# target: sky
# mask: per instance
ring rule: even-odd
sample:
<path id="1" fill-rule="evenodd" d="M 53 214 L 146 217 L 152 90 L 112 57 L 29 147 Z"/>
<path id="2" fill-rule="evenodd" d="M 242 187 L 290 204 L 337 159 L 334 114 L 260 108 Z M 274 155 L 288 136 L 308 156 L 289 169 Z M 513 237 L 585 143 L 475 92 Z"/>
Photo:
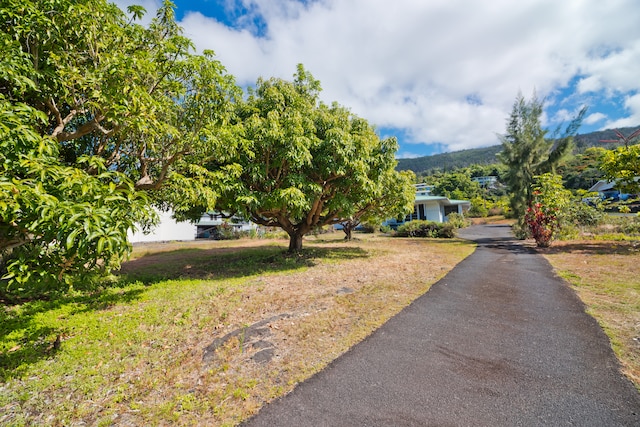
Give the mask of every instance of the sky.
<path id="1" fill-rule="evenodd" d="M 396 157 L 407 158 L 499 144 L 498 134 L 505 133 L 506 121 L 519 92 L 528 100 L 534 93 L 546 103 L 542 125 L 551 130 L 568 123 L 585 104 L 589 109 L 579 133 L 640 125 L 640 2 L 636 0 L 341 0 L 175 0 L 177 17 L 187 37 L 193 40 L 198 52 L 210 48 L 242 87 L 253 85 L 259 77 L 292 79 L 299 62 L 322 84 L 321 99 L 328 103 L 336 101 L 375 126 L 381 137 L 396 136 L 401 145 Z M 131 4 L 143 5 L 151 18 L 160 3 L 156 0 L 116 0 L 122 9 Z"/>

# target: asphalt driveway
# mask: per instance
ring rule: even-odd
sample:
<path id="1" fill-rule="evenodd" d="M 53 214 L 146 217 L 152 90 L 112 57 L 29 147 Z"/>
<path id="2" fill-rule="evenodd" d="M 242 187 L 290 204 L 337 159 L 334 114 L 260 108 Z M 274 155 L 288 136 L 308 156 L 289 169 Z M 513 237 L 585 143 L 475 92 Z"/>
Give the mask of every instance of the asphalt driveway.
<path id="1" fill-rule="evenodd" d="M 546 259 L 512 239 L 508 226 L 486 225 L 463 230 L 461 236 L 479 242 L 478 249 L 421 297 L 365 340 L 335 361 L 326 369 L 300 385 L 290 394 L 266 406 L 245 425 L 250 426 L 452 426 L 640 426 L 640 394 L 622 375 L 607 338 L 593 318 L 585 314 L 583 305 L 566 284 L 554 274 Z"/>

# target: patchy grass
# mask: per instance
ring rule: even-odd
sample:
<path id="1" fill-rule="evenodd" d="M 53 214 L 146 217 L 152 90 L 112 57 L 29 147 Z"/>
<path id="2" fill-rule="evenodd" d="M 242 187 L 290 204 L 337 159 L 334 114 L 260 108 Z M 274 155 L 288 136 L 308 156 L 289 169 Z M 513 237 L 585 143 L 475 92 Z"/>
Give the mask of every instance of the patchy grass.
<path id="1" fill-rule="evenodd" d="M 623 371 L 640 391 L 640 278 L 638 267 L 640 259 L 640 246 L 637 241 L 633 242 L 586 240 L 581 241 L 555 242 L 551 248 L 541 251 L 553 266 L 561 277 L 565 278 L 571 284 L 587 307 L 587 311 L 597 320 L 610 339 L 612 347 L 622 365 Z"/>
<path id="2" fill-rule="evenodd" d="M 146 245 L 136 247 L 132 261 L 125 264 L 114 285 L 99 293 L 74 295 L 50 301 L 32 301 L 21 305 L 0 307 L 0 424 L 15 425 L 234 425 L 254 413 L 266 402 L 284 394 L 354 345 L 423 293 L 475 248 L 471 243 L 458 240 L 403 239 L 363 234 L 361 239 L 345 243 L 339 233 L 307 238 L 303 253 L 293 256 L 285 254 L 287 242 L 246 240 L 184 244 Z M 258 356 L 266 347 L 268 358 L 259 360 Z"/>

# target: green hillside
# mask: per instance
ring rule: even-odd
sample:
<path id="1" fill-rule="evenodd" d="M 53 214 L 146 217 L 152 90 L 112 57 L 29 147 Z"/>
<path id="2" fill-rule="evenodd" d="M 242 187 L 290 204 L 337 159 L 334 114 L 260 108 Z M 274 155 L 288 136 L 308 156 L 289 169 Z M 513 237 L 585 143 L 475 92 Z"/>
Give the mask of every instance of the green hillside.
<path id="1" fill-rule="evenodd" d="M 473 164 L 490 164 L 499 162 L 496 156 L 502 149 L 501 144 L 493 146 L 459 151 L 415 158 L 405 159 L 399 159 L 397 169 L 400 170 L 411 170 L 417 174 L 425 175 L 438 170 L 443 171 L 454 170 L 452 169 L 467 167 Z M 583 153 L 588 147 L 599 146 L 610 149 L 616 147 L 620 144 L 610 143 L 602 143 L 601 140 L 613 140 L 617 138 L 613 130 L 605 130 L 575 136 L 575 153 Z M 636 127 L 624 128 L 618 129 L 622 134 L 628 135 L 640 128 L 640 126 Z"/>

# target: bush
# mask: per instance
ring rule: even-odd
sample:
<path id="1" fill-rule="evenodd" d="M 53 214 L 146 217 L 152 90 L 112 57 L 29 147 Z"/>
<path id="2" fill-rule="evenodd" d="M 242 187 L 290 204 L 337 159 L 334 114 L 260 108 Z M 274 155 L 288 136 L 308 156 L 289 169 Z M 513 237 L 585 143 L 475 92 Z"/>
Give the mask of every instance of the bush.
<path id="1" fill-rule="evenodd" d="M 463 215 L 456 213 L 452 213 L 447 216 L 448 224 L 452 225 L 454 229 L 462 228 L 466 227 L 470 225 L 469 221 L 466 220 Z"/>
<path id="2" fill-rule="evenodd" d="M 515 237 L 520 240 L 524 240 L 530 237 L 531 237 L 531 235 L 528 226 L 523 227 L 519 224 L 515 222 L 512 226 L 512 231 Z"/>
<path id="3" fill-rule="evenodd" d="M 375 224 L 365 223 L 363 224 L 362 224 L 356 228 L 356 231 L 363 233 L 374 233 L 376 228 L 376 226 Z"/>
<path id="4" fill-rule="evenodd" d="M 487 202 L 481 198 L 477 197 L 471 200 L 471 207 L 467 213 L 468 217 L 474 217 L 478 218 L 483 217 L 487 217 L 489 213 L 489 210 L 487 206 Z"/>
<path id="5" fill-rule="evenodd" d="M 566 220 L 569 224 L 587 226 L 596 226 L 600 224 L 604 221 L 605 215 L 602 209 L 592 206 L 582 202 L 579 202 L 569 205 Z"/>
<path id="6" fill-rule="evenodd" d="M 415 237 L 438 238 L 454 238 L 454 229 L 453 225 L 445 223 L 439 223 L 431 221 L 419 220 L 416 220 L 405 223 L 398 227 L 396 235 L 398 237 Z"/>
<path id="7" fill-rule="evenodd" d="M 441 224 L 437 232 L 437 236 L 435 237 L 442 238 L 451 238 L 455 237 L 454 228 L 451 224 L 444 223 L 446 224 Z"/>
<path id="8" fill-rule="evenodd" d="M 225 222 L 220 225 L 215 227 L 213 230 L 213 235 L 215 240 L 232 240 L 239 239 L 242 233 L 234 227 Z"/>
<path id="9" fill-rule="evenodd" d="M 621 232 L 627 235 L 640 235 L 640 217 L 624 217 L 618 218 L 618 227 Z"/>

